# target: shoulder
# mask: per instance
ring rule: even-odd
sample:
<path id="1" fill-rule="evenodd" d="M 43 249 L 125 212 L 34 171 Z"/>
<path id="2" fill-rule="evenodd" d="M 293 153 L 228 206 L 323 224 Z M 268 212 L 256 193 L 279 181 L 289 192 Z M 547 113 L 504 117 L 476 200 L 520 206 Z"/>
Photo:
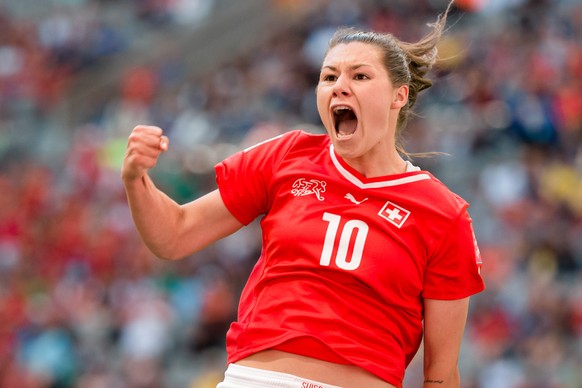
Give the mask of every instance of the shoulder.
<path id="1" fill-rule="evenodd" d="M 457 217 L 462 212 L 469 207 L 468 202 L 463 198 L 454 192 L 446 185 L 437 178 L 432 173 L 423 170 L 422 173 L 427 175 L 430 178 L 421 181 L 424 186 L 422 190 L 418 190 L 417 202 L 436 216 L 440 216 L 446 219 L 452 219 Z"/>
<path id="2" fill-rule="evenodd" d="M 292 130 L 271 138 L 262 141 L 248 147 L 243 150 L 244 153 L 269 150 L 274 149 L 291 149 L 302 148 L 312 146 L 321 146 L 329 143 L 329 137 L 325 134 L 312 134 L 298 129 L 296 130 Z"/>
<path id="3" fill-rule="evenodd" d="M 292 130 L 253 145 L 243 150 L 242 154 L 247 155 L 251 158 L 258 158 L 270 160 L 274 168 L 285 160 L 311 158 L 320 153 L 327 148 L 330 143 L 329 137 L 325 134 L 314 134 L 306 132 L 302 130 Z"/>

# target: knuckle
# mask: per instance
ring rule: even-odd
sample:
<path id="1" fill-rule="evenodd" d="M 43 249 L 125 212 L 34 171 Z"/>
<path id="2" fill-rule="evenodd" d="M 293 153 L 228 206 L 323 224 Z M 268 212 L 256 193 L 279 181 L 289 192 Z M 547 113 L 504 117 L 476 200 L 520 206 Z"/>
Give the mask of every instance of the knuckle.
<path id="1" fill-rule="evenodd" d="M 137 134 L 141 133 L 145 131 L 145 129 L 143 125 L 138 125 L 134 127 L 132 131 L 132 134 Z"/>
<path id="2" fill-rule="evenodd" d="M 128 139 L 128 143 L 131 145 L 132 145 L 136 142 L 138 142 L 141 138 L 141 136 L 137 133 L 133 132 L 129 135 Z"/>

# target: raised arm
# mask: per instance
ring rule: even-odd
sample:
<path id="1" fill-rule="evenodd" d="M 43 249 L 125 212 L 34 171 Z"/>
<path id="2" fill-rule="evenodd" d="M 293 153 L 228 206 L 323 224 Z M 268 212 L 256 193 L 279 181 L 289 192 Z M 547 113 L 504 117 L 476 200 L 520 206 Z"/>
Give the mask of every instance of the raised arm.
<path id="1" fill-rule="evenodd" d="M 467 318 L 469 303 L 469 297 L 458 300 L 445 300 L 425 299 L 424 344 L 424 388 L 460 388 L 460 379 L 458 367 L 458 359 L 463 335 Z"/>
<path id="2" fill-rule="evenodd" d="M 243 226 L 226 208 L 218 190 L 212 192 L 196 200 L 184 205 L 180 205 L 158 189 L 146 172 L 155 166 L 160 154 L 168 149 L 169 142 L 160 128 L 152 126 L 136 126 L 129 137 L 121 173 L 133 219 L 136 226 L 144 242 L 155 255 L 164 259 L 179 259 L 201 249 L 217 240 L 235 232 Z"/>

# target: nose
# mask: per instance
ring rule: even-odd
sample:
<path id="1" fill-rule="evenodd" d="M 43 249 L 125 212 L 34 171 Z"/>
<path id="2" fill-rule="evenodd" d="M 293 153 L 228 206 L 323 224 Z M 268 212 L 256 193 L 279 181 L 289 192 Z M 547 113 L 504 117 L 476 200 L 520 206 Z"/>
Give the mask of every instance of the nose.
<path id="1" fill-rule="evenodd" d="M 337 79 L 334 85 L 333 91 L 334 97 L 343 96 L 350 96 L 349 79 L 344 75 L 340 75 Z"/>

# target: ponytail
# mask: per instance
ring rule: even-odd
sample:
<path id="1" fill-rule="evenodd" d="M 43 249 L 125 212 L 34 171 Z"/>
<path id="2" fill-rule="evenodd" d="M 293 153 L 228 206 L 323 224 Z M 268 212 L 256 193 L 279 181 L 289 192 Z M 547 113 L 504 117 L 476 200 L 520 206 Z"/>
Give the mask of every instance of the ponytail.
<path id="1" fill-rule="evenodd" d="M 436 22 L 428 25 L 433 28 L 430 32 L 417 42 L 411 43 L 397 41 L 398 45 L 403 52 L 407 59 L 410 78 L 408 82 L 409 90 L 409 100 L 407 105 L 401 110 L 397 127 L 399 129 L 405 126 L 411 112 L 411 108 L 415 105 L 418 95 L 422 91 L 432 86 L 432 81 L 425 76 L 430 71 L 437 60 L 437 46 L 443 33 L 447 21 L 447 17 L 454 0 L 449 3 L 445 12 L 439 16 Z"/>

